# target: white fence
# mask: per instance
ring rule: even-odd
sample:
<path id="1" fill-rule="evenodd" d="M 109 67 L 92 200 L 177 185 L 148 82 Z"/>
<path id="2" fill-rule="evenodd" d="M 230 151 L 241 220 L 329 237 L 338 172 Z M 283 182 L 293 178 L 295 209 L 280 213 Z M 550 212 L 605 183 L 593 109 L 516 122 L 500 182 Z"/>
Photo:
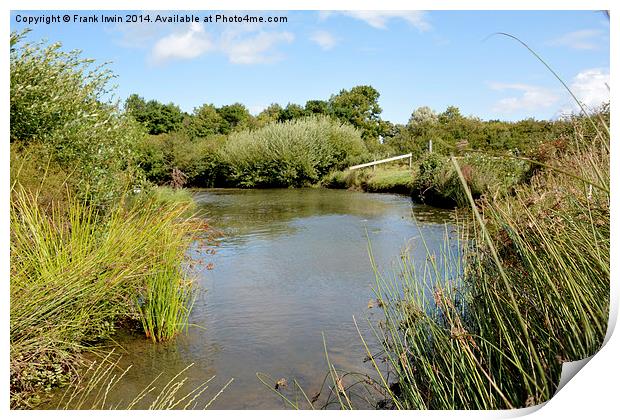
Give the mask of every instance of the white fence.
<path id="1" fill-rule="evenodd" d="M 409 167 L 413 166 L 412 165 L 412 152 L 407 154 L 393 157 L 375 161 L 358 165 L 352 166 L 347 169 L 351 170 L 358 169 L 371 166 L 375 166 L 378 164 L 385 163 L 397 160 L 409 158 Z"/>

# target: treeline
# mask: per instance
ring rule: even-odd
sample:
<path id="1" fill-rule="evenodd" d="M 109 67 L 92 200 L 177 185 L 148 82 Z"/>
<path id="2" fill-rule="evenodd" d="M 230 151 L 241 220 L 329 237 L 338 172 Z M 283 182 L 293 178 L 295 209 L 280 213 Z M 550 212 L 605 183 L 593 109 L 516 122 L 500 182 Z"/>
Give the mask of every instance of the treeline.
<path id="1" fill-rule="evenodd" d="M 371 86 L 356 86 L 349 90 L 344 89 L 327 100 L 308 100 L 304 106 L 290 103 L 284 107 L 275 103 L 270 105 L 256 116 L 253 116 L 245 105 L 238 103 L 217 107 L 212 104 L 204 104 L 194 109 L 191 114 L 184 112 L 174 103 L 163 104 L 155 100 L 146 100 L 135 93 L 125 101 L 125 110 L 145 127 L 150 135 L 169 133 L 184 133 L 192 139 L 206 137 L 219 134 L 224 135 L 237 131 L 258 129 L 273 123 L 280 123 L 311 116 L 321 115 L 335 118 L 341 122 L 350 124 L 361 131 L 362 138 L 370 142 L 375 142 L 389 131 L 389 123 L 380 119 L 382 110 L 378 103 L 380 93 Z"/>
<path id="2" fill-rule="evenodd" d="M 244 105 L 239 103 L 217 107 L 212 104 L 205 104 L 194 109 L 192 113 L 185 113 L 174 103 L 164 104 L 154 100 L 147 100 L 135 94 L 130 96 L 125 103 L 126 113 L 142 125 L 150 135 L 140 143 L 138 161 L 148 180 L 157 184 L 174 183 L 172 173 L 179 170 L 183 175 L 181 184 L 198 187 L 229 186 L 299 186 L 299 180 L 295 175 L 287 185 L 275 172 L 272 177 L 241 182 L 227 152 L 238 137 L 253 137 L 258 145 L 269 127 L 289 124 L 279 132 L 296 136 L 297 140 L 285 136 L 287 148 L 296 142 L 295 154 L 309 154 L 311 141 L 297 141 L 310 133 L 301 128 L 329 120 L 335 125 L 350 126 L 358 132 L 364 146 L 334 164 L 326 171 L 343 169 L 342 162 L 360 161 L 412 152 L 416 160 L 420 159 L 428 152 L 430 140 L 435 153 L 446 156 L 453 155 L 461 156 L 473 151 L 481 151 L 534 157 L 545 144 L 558 141 L 570 135 L 571 123 L 563 120 L 552 121 L 529 119 L 513 122 L 495 120 L 485 121 L 473 116 L 464 116 L 456 106 L 450 106 L 440 114 L 427 107 L 420 107 L 413 111 L 407 124 L 394 124 L 381 118 L 382 109 L 379 105 L 379 92 L 371 86 L 356 86 L 350 89 L 344 89 L 325 100 L 308 100 L 304 106 L 290 103 L 283 107 L 278 104 L 272 104 L 256 116 L 252 115 Z M 263 159 L 269 154 L 257 153 L 255 159 Z"/>

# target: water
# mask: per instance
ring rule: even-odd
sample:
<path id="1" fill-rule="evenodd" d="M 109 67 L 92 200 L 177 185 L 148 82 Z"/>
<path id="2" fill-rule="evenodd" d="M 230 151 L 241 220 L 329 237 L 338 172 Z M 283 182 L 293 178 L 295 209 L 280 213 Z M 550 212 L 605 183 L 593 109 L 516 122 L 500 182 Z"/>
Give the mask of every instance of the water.
<path id="1" fill-rule="evenodd" d="M 262 372 L 276 379 L 286 378 L 290 387 L 296 378 L 310 396 L 317 392 L 327 371 L 322 334 L 326 337 L 330 360 L 339 369 L 371 373 L 373 368 L 362 362 L 365 354 L 352 317 L 356 318 L 368 338 L 367 318 L 374 322 L 380 317 L 380 309 L 367 307 L 373 296 L 374 277 L 368 254 L 368 239 L 380 270 L 387 273 L 396 269 L 399 255 L 403 250 L 419 261 L 427 257 L 419 239 L 423 235 L 430 249 L 438 249 L 443 243 L 450 212 L 414 204 L 405 196 L 316 189 L 238 190 L 199 190 L 195 194 L 201 216 L 206 218 L 224 234 L 216 253 L 206 255 L 195 248 L 189 254 L 202 262 L 196 270 L 197 281 L 202 290 L 193 309 L 189 332 L 166 344 L 154 345 L 141 337 L 125 333 L 116 337 L 123 356 L 121 364 L 133 366 L 111 397 L 111 401 L 125 399 L 140 392 L 160 373 L 169 378 L 194 362 L 186 374 L 189 386 L 195 386 L 216 374 L 204 399 L 208 400 L 232 377 L 234 381 L 211 406 L 218 409 L 267 409 L 284 408 L 282 401 L 257 380 L 256 373 Z M 208 263 L 213 263 L 213 270 L 205 268 Z"/>

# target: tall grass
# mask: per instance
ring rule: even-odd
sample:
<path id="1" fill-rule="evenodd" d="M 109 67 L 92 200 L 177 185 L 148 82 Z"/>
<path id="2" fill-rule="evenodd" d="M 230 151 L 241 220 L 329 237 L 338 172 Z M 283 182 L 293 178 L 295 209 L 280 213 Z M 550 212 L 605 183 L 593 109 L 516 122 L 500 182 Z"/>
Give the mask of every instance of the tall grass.
<path id="1" fill-rule="evenodd" d="M 317 183 L 321 177 L 333 169 L 342 169 L 359 161 L 367 151 L 358 131 L 351 126 L 336 121 L 326 117 L 309 117 L 281 123 L 274 123 L 257 130 L 232 134 L 220 152 L 222 160 L 228 165 L 230 171 L 229 178 L 238 185 L 244 187 L 273 187 L 300 186 Z"/>
<path id="2" fill-rule="evenodd" d="M 388 279 L 377 272 L 377 295 L 384 303 L 385 322 L 374 329 L 378 343 L 382 343 L 389 374 L 397 380 L 392 382 L 377 358 L 368 352 L 384 385 L 383 396 L 393 408 L 440 409 L 496 409 L 525 407 L 545 402 L 553 396 L 559 382 L 562 362 L 591 357 L 602 344 L 607 328 L 609 305 L 609 138 L 600 126 L 593 138 L 585 135 L 588 120 L 579 117 L 575 122 L 575 137 L 566 152 L 555 156 L 528 183 L 517 186 L 513 196 L 475 202 L 461 168 L 453 158 L 453 164 L 472 208 L 473 218 L 469 236 L 462 242 L 463 256 L 453 255 L 448 247 L 440 256 L 433 256 L 421 267 L 405 259 L 398 276 Z"/>
<path id="3" fill-rule="evenodd" d="M 192 223 L 181 217 L 186 207 L 182 205 L 163 204 L 151 198 L 121 202 L 104 216 L 83 201 L 71 197 L 62 205 L 53 203 L 45 209 L 41 207 L 36 193 L 17 187 L 11 192 L 11 282 L 10 333 L 11 355 L 11 405 L 29 404 L 27 400 L 38 392 L 63 383 L 79 365 L 79 353 L 97 341 L 110 336 L 121 320 L 134 319 L 141 322 L 148 337 L 155 341 L 167 340 L 187 326 L 187 318 L 191 305 L 191 285 L 181 267 L 185 251 L 191 240 Z"/>

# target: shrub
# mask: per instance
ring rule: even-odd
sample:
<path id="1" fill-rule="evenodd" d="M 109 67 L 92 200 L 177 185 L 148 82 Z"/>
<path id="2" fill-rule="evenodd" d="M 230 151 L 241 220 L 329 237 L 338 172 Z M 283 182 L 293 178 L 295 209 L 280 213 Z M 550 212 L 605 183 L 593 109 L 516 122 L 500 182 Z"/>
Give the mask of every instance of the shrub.
<path id="1" fill-rule="evenodd" d="M 10 136 L 15 162 L 29 155 L 31 148 L 36 148 L 36 153 L 39 157 L 39 167 L 44 168 L 51 162 L 72 178 L 72 184 L 79 196 L 99 205 L 108 205 L 124 191 L 135 179 L 132 146 L 143 134 L 137 123 L 120 112 L 117 105 L 104 100 L 109 91 L 108 83 L 113 76 L 104 66 L 94 66 L 93 61 L 81 58 L 79 51 L 63 52 L 59 43 L 49 45 L 24 43 L 25 33 L 12 33 L 11 37 L 10 72 L 11 83 L 10 90 Z M 38 177 L 43 178 L 41 171 Z"/>
<path id="2" fill-rule="evenodd" d="M 217 151 L 226 140 L 225 136 L 219 135 L 191 140 L 184 133 L 171 133 L 154 136 L 150 136 L 143 139 L 137 146 L 137 164 L 144 172 L 147 180 L 160 185 L 167 184 L 172 181 L 172 174 L 174 169 L 180 170 L 187 178 L 187 186 L 200 187 L 212 187 L 222 182 L 222 164 Z"/>
<path id="3" fill-rule="evenodd" d="M 494 157 L 476 153 L 472 153 L 458 159 L 465 180 L 474 198 L 477 199 L 485 195 L 492 197 L 497 197 L 512 193 L 515 187 L 528 177 L 530 165 L 527 161 L 509 157 Z M 420 162 L 417 177 L 414 184 L 414 199 L 434 205 L 445 207 L 464 206 L 468 205 L 468 200 L 458 176 L 448 159 L 435 154 L 427 154 Z"/>
<path id="4" fill-rule="evenodd" d="M 273 123 L 255 131 L 245 131 L 231 135 L 227 143 L 221 150 L 220 156 L 229 168 L 229 174 L 234 183 L 243 187 L 270 187 L 301 186 L 318 182 L 321 177 L 333 169 L 342 169 L 359 161 L 366 151 L 358 131 L 352 127 L 323 116 L 316 116 L 279 123 Z"/>
<path id="5" fill-rule="evenodd" d="M 378 341 L 386 352 L 378 353 L 389 362 L 388 376 L 380 372 L 385 406 L 408 409 L 494 409 L 526 407 L 546 402 L 554 395 L 560 380 L 562 363 L 591 357 L 602 345 L 609 322 L 610 252 L 610 211 L 609 134 L 602 125 L 593 140 L 576 131 L 565 153 L 559 153 L 527 183 L 516 186 L 514 194 L 474 203 L 473 197 L 468 197 L 475 221 L 469 230 L 473 234 L 460 244 L 448 243 L 441 255 L 431 255 L 422 263 L 415 263 L 404 256 L 400 274 L 385 278 L 377 272 L 377 291 L 386 318 L 376 332 Z M 388 384 L 388 378 L 397 378 L 396 383 Z"/>

